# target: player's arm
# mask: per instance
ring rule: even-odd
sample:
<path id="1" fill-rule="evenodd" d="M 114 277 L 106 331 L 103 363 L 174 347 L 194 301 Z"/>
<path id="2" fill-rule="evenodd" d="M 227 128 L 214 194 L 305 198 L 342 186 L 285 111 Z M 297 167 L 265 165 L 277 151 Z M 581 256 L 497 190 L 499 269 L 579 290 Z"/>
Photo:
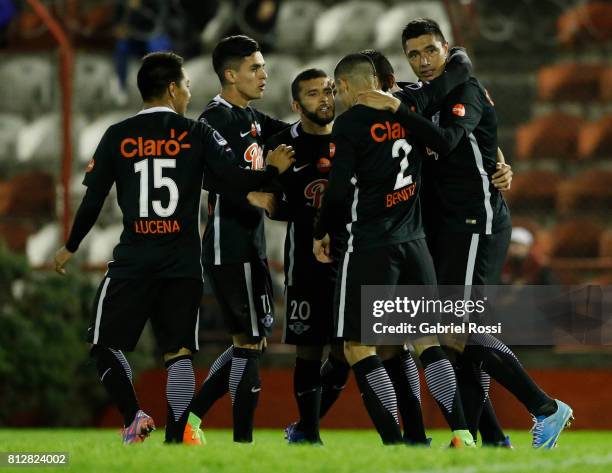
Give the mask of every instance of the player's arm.
<path id="1" fill-rule="evenodd" d="M 344 215 L 347 198 L 352 186 L 351 181 L 355 171 L 356 146 L 342 132 L 334 134 L 332 139 L 336 147 L 336 152 L 333 165 L 330 174 L 328 187 L 325 192 L 319 218 L 313 233 L 314 240 L 313 249 L 315 256 L 320 262 L 331 262 L 331 251 L 329 234 L 332 234 L 339 230 L 344 222 Z"/>
<path id="2" fill-rule="evenodd" d="M 262 112 L 256 111 L 261 124 L 262 130 L 261 129 L 262 139 L 265 141 L 289 127 L 291 124 L 287 122 L 274 118 Z"/>
<path id="3" fill-rule="evenodd" d="M 427 109 L 436 109 L 441 105 L 448 94 L 457 87 L 468 80 L 473 70 L 473 66 L 469 57 L 463 48 L 456 47 L 451 49 L 444 73 L 437 78 L 429 82 L 414 84 L 402 84 L 402 90 L 393 94 L 404 103 L 410 105 L 416 105 L 417 110 L 421 112 Z"/>
<path id="4" fill-rule="evenodd" d="M 69 237 L 64 246 L 57 250 L 54 257 L 55 269 L 61 275 L 66 275 L 65 265 L 71 257 L 78 249 L 79 245 L 94 225 L 100 213 L 107 195 L 114 182 L 114 177 L 111 160 L 112 153 L 108 150 L 108 130 L 100 142 L 92 159 L 88 165 L 83 184 L 88 188 L 76 213 Z"/>
<path id="5" fill-rule="evenodd" d="M 233 153 L 226 140 L 215 130 L 207 124 L 200 122 L 203 129 L 204 152 L 206 169 L 215 177 L 215 190 L 220 193 L 227 192 L 246 192 L 256 190 L 287 170 L 294 161 L 293 157 L 295 153 L 291 147 L 281 145 L 269 153 L 266 159 L 267 167 L 262 171 L 255 171 L 241 168 L 237 164 Z"/>

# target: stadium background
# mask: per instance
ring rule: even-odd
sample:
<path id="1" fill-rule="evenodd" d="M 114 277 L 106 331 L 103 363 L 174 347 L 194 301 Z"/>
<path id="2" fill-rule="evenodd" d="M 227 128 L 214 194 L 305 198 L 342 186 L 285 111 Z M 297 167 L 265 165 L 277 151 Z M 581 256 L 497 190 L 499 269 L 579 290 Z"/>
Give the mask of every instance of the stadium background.
<path id="1" fill-rule="evenodd" d="M 498 110 L 500 145 L 516 174 L 508 196 L 515 224 L 527 228 L 535 237 L 528 261 L 507 282 L 533 281 L 547 267 L 548 282 L 610 284 L 612 280 L 612 61 L 612 3 L 603 1 L 542 0 L 352 1 L 144 1 L 172 39 L 176 50 L 187 58 L 186 67 L 193 83 L 189 116 L 197 116 L 209 99 L 218 92 L 218 81 L 211 68 L 210 52 L 216 40 L 228 32 L 243 31 L 263 42 L 269 78 L 264 100 L 252 104 L 261 110 L 291 121 L 289 83 L 297 71 L 317 65 L 330 73 L 342 54 L 374 46 L 389 55 L 400 81 L 414 79 L 399 45 L 400 32 L 407 20 L 424 15 L 438 20 L 451 43 L 468 46 L 478 76 L 490 92 Z M 116 1 L 0 1 L 0 338 L 0 426 L 117 426 L 120 422 L 108 404 L 80 338 L 87 323 L 93 292 L 120 232 L 119 213 L 112 193 L 98 222 L 71 263 L 69 277 L 62 279 L 50 272 L 53 252 L 61 245 L 70 217 L 83 195 L 82 173 L 106 127 L 134 113 L 141 105 L 135 85 L 137 54 L 131 58 L 127 91 L 118 87 L 113 60 L 118 21 Z M 608 392 L 612 387 L 612 351 L 601 347 L 561 346 L 516 351 L 542 387 L 571 403 L 578 415 L 574 427 L 612 429 Z M 278 343 L 282 320 L 282 263 L 283 225 L 267 221 L 270 262 L 276 273 L 277 314 L 276 331 L 264 360 L 263 389 L 255 424 L 259 427 L 282 427 L 296 418 L 291 384 L 292 348 Z M 148 331 L 130 359 L 136 372 L 136 388 L 145 410 L 163 419 L 165 375 Z M 196 358 L 200 381 L 211 361 L 229 343 L 210 292 L 202 301 L 201 352 Z M 325 427 L 371 428 L 353 381 L 321 426 Z M 508 394 L 494 386 L 492 396 L 503 426 L 510 428 L 527 428 L 531 419 Z M 229 427 L 231 419 L 227 398 L 207 416 L 206 427 Z M 443 426 L 442 418 L 427 394 L 423 410 L 429 426 Z M 260 6 L 268 16 L 257 25 L 249 21 Z M 51 26 L 41 19 L 41 3 L 56 22 Z"/>

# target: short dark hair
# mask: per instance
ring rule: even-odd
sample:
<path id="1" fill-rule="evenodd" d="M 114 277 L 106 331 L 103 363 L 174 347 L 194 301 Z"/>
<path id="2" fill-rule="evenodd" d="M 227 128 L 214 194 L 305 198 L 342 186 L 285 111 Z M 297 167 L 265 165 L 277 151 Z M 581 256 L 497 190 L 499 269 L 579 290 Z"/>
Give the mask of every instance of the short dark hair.
<path id="1" fill-rule="evenodd" d="M 137 84 L 143 101 L 149 101 L 153 99 L 160 98 L 165 92 L 170 83 L 174 82 L 178 84 L 185 77 L 182 69 L 183 63 L 183 58 L 172 52 L 154 52 L 148 54 L 143 57 L 141 66 L 137 75 Z"/>
<path id="2" fill-rule="evenodd" d="M 293 100 L 299 101 L 299 97 L 300 87 L 301 82 L 313 79 L 320 78 L 324 78 L 328 77 L 327 73 L 320 69 L 315 68 L 311 68 L 303 71 L 298 74 L 294 79 L 291 84 L 291 93 Z"/>
<path id="3" fill-rule="evenodd" d="M 260 50 L 259 44 L 253 39 L 245 35 L 236 35 L 223 38 L 218 42 L 213 51 L 212 56 L 213 67 L 221 83 L 225 83 L 224 71 L 228 68 L 238 68 L 240 62 L 245 58 Z"/>
<path id="4" fill-rule="evenodd" d="M 360 52 L 369 57 L 373 63 L 383 91 L 386 91 L 390 89 L 395 81 L 393 66 L 385 55 L 379 51 L 372 49 L 367 49 Z"/>
<path id="5" fill-rule="evenodd" d="M 334 73 L 335 78 L 337 78 L 353 74 L 358 68 L 362 68 L 364 66 L 369 66 L 373 76 L 376 76 L 376 69 L 374 63 L 370 57 L 361 53 L 353 53 L 345 56 L 339 61 L 335 68 Z"/>
<path id="6" fill-rule="evenodd" d="M 408 23 L 402 31 L 402 47 L 405 51 L 405 44 L 407 40 L 428 34 L 433 34 L 443 43 L 447 43 L 438 23 L 430 18 L 418 18 Z"/>

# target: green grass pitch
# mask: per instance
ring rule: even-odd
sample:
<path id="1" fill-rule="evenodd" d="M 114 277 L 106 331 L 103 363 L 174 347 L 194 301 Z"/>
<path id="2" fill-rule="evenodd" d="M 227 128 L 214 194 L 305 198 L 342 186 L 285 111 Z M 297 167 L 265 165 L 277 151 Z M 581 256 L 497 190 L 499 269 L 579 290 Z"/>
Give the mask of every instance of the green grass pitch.
<path id="1" fill-rule="evenodd" d="M 202 448 L 179 445 L 163 446 L 163 432 L 157 431 L 143 444 L 123 446 L 117 431 L 104 430 L 38 429 L 0 429 L 0 452 L 69 452 L 69 465 L 64 467 L 0 467 L 0 471 L 68 471 L 81 473 L 96 472 L 162 472 L 193 473 L 197 472 L 292 473 L 326 472 L 341 473 L 441 472 L 458 473 L 497 472 L 518 473 L 522 472 L 537 473 L 608 473 L 612 471 L 612 432 L 568 431 L 562 434 L 558 447 L 550 451 L 533 451 L 530 446 L 529 432 L 509 432 L 516 449 L 506 450 L 484 448 L 455 450 L 444 448 L 450 437 L 447 431 L 432 431 L 433 443 L 431 449 L 399 446 L 383 447 L 374 431 L 322 431 L 325 446 L 286 446 L 281 430 L 256 430 L 254 445 L 234 444 L 231 440 L 231 432 L 226 430 L 210 430 L 206 432 L 208 444 Z"/>

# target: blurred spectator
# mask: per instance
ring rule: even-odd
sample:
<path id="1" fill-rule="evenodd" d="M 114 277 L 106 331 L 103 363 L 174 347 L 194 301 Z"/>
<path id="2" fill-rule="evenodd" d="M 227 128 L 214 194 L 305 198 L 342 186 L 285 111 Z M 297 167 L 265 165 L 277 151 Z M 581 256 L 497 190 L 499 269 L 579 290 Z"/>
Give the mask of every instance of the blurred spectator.
<path id="1" fill-rule="evenodd" d="M 549 285 L 558 284 L 558 279 L 550 267 L 546 264 L 545 259 L 534 250 L 534 238 L 531 232 L 525 228 L 521 227 L 513 227 L 512 233 L 506 261 L 501 278 L 502 284 L 521 285 Z"/>
<path id="2" fill-rule="evenodd" d="M 234 23 L 224 36 L 239 34 L 244 34 L 253 38 L 259 43 L 264 53 L 274 49 L 275 45 L 275 27 L 281 0 L 233 0 L 235 13 L 233 17 Z"/>
<path id="3" fill-rule="evenodd" d="M 169 3 L 165 0 L 123 0 L 117 8 L 118 25 L 115 30 L 117 39 L 115 47 L 114 57 L 117 76 L 117 84 L 113 91 L 117 105 L 125 105 L 127 101 L 127 79 L 129 58 L 134 57 L 140 57 L 149 52 L 172 50 L 172 42 L 167 30 L 169 11 Z"/>
<path id="4" fill-rule="evenodd" d="M 11 21 L 16 13 L 16 9 L 14 4 L 12 0 L 0 0 L 0 47 L 5 47 L 7 43 L 7 37 L 8 27 Z"/>
<path id="5" fill-rule="evenodd" d="M 219 0 L 168 0 L 170 11 L 168 17 L 167 30 L 171 37 L 175 51 L 186 59 L 192 58 L 201 54 L 202 46 L 201 34 L 208 22 L 215 17 L 219 9 Z"/>

